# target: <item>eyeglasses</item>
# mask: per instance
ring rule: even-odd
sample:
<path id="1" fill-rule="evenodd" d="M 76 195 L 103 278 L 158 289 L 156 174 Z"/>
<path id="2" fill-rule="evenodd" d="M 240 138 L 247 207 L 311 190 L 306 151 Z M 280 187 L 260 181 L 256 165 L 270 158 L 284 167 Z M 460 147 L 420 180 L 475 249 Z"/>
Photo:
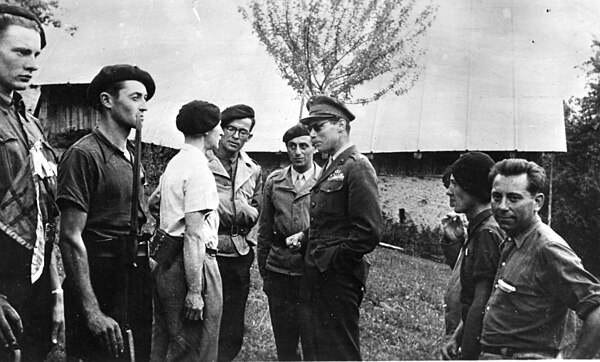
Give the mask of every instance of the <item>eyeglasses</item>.
<path id="1" fill-rule="evenodd" d="M 226 133 L 230 136 L 234 136 L 237 132 L 239 136 L 241 138 L 248 138 L 250 134 L 251 133 L 247 130 L 242 128 L 237 128 L 233 126 L 227 126 L 223 128 Z"/>
<path id="2" fill-rule="evenodd" d="M 332 118 L 333 119 L 328 119 L 320 122 L 316 122 L 306 126 L 309 132 L 313 130 L 318 133 L 319 132 L 320 132 L 323 127 L 326 123 L 331 123 L 340 121 L 338 120 L 340 119 Z"/>

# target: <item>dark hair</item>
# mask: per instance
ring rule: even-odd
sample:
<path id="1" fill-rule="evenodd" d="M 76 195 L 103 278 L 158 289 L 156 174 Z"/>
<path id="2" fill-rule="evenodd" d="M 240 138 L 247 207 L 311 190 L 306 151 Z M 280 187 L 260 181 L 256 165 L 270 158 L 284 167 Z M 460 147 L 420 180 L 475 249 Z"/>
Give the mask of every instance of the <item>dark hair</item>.
<path id="1" fill-rule="evenodd" d="M 527 190 L 533 195 L 540 193 L 545 193 L 548 186 L 548 181 L 545 170 L 535 162 L 522 159 L 510 158 L 512 159 L 505 159 L 495 164 L 490 172 L 489 177 L 492 183 L 497 175 L 510 176 L 517 176 L 526 173 L 528 182 Z"/>
<path id="2" fill-rule="evenodd" d="M 35 30 L 38 34 L 42 35 L 42 30 L 37 22 L 23 17 L 10 14 L 2 13 L 4 14 L 0 14 L 0 34 L 2 34 L 8 27 L 13 25 Z"/>

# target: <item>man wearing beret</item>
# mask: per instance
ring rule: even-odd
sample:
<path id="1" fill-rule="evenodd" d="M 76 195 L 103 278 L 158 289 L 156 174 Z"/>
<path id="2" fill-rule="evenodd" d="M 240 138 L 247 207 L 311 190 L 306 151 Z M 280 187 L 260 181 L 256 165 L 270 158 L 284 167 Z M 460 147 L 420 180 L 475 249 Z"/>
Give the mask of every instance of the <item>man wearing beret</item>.
<path id="1" fill-rule="evenodd" d="M 54 240 L 55 220 L 59 213 L 53 201 L 56 188 L 56 157 L 46 140 L 40 122 L 27 112 L 22 98 L 18 92 L 27 88 L 37 67 L 36 57 L 45 45 L 44 31 L 37 17 L 26 9 L 14 5 L 0 4 L 0 359 L 44 360 L 53 345 L 64 345 L 64 328 L 63 297 L 57 265 L 60 253 Z"/>
<path id="2" fill-rule="evenodd" d="M 305 271 L 303 276 L 301 294 L 308 306 L 310 327 L 312 331 L 316 360 L 361 360 L 359 333 L 359 308 L 363 298 L 369 263 L 363 256 L 373 250 L 381 239 L 383 224 L 375 171 L 367 158 L 360 153 L 350 140 L 350 123 L 355 117 L 341 101 L 327 96 L 316 96 L 307 103 L 309 116 L 300 121 L 309 128 L 312 142 L 316 149 L 331 156 L 311 190 L 310 227 L 306 230 L 288 237 L 285 242 L 293 249 L 302 247 L 305 252 Z"/>
<path id="3" fill-rule="evenodd" d="M 149 263 L 146 250 L 137 246 L 136 241 L 130 238 L 134 174 L 134 146 L 127 139 L 130 132 L 140 122 L 155 91 L 155 84 L 149 73 L 135 66 L 124 64 L 103 67 L 88 86 L 88 100 L 101 112 L 97 128 L 70 147 L 64 154 L 59 165 L 57 202 L 61 212 L 60 229 L 60 242 L 66 267 L 65 300 L 67 311 L 67 352 L 70 356 L 84 360 L 129 359 L 132 351 L 137 359 L 146 361 L 149 357 L 152 312 Z M 137 205 L 139 225 L 145 223 L 145 216 L 139 204 Z M 135 349 L 131 348 L 130 338 L 134 341 Z"/>
<path id="4" fill-rule="evenodd" d="M 208 153 L 209 166 L 215 178 L 220 201 L 219 206 L 220 223 L 218 233 L 218 252 L 217 257 L 223 285 L 223 312 L 219 340 L 219 361 L 230 361 L 237 355 L 242 346 L 244 325 L 244 314 L 250 286 L 250 267 L 254 258 L 255 232 L 250 232 L 258 221 L 262 189 L 261 167 L 241 150 L 247 141 L 251 139 L 255 120 L 254 110 L 247 105 L 239 104 L 226 108 L 221 114 L 221 124 L 224 134 L 220 140 L 218 149 L 213 153 Z"/>
<path id="5" fill-rule="evenodd" d="M 444 359 L 462 358 L 471 360 L 478 358 L 480 351 L 480 339 L 484 308 L 491 293 L 500 255 L 500 243 L 505 235 L 498 225 L 492 214 L 490 203 L 491 185 L 488 175 L 495 162 L 487 154 L 479 152 L 469 152 L 462 155 L 451 167 L 447 193 L 456 213 L 464 213 L 468 221 L 467 239 L 462 248 L 462 260 L 460 268 L 460 283 L 461 321 L 448 342 L 441 350 Z M 455 223 L 455 234 L 463 234 L 463 229 L 462 223 Z M 458 349 L 460 345 L 462 356 L 458 356 Z"/>
<path id="6" fill-rule="evenodd" d="M 310 191 L 322 169 L 313 160 L 314 149 L 307 127 L 298 123 L 284 133 L 283 138 L 291 165 L 275 171 L 268 176 L 265 182 L 261 212 L 259 220 L 257 255 L 259 270 L 263 280 L 263 288 L 268 297 L 271 320 L 277 351 L 278 361 L 297 361 L 302 359 L 298 349 L 298 343 L 301 336 L 300 319 L 300 281 L 304 269 L 303 256 L 298 250 L 292 250 L 286 247 L 285 238 L 309 227 Z M 310 348 L 307 344 L 307 336 L 302 336 L 302 344 L 304 359 L 310 359 Z"/>
<path id="7" fill-rule="evenodd" d="M 221 279 L 216 259 L 219 221 L 218 213 L 219 199 L 215 180 L 208 166 L 206 151 L 217 149 L 221 133 L 219 108 L 211 103 L 196 100 L 188 103 L 181 108 L 176 119 L 177 128 L 184 134 L 185 142 L 180 152 L 171 159 L 162 176 L 159 186 L 150 199 L 150 204 L 160 199 L 160 230 L 170 239 L 163 242 L 155 257 L 158 264 L 154 272 L 155 291 L 154 296 L 154 324 L 151 361 L 217 361 L 218 341 L 222 309 L 222 296 Z"/>

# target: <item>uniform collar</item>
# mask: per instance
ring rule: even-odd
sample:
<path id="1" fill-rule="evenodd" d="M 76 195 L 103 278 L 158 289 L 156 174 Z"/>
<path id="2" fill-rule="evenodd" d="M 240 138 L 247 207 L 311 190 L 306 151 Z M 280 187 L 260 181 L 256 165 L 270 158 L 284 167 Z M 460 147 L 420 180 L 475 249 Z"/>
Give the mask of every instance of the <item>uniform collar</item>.
<path id="1" fill-rule="evenodd" d="M 353 143 L 349 142 L 334 154 L 331 158 L 331 162 L 334 162 L 342 153 L 348 149 L 353 146 Z"/>

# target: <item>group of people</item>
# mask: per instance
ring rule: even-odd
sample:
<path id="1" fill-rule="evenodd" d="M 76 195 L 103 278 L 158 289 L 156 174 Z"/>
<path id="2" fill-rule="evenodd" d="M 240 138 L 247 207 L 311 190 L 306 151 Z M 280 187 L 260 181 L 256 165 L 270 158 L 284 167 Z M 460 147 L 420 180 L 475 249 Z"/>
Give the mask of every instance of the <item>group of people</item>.
<path id="1" fill-rule="evenodd" d="M 600 281 L 583 268 L 581 261 L 565 241 L 542 221 L 538 214 L 544 203 L 548 180 L 544 169 L 534 162 L 521 159 L 506 159 L 496 163 L 485 153 L 469 152 L 464 154 L 447 169 L 443 178 L 453 213 L 443 219 L 444 233 L 442 244 L 447 262 L 453 269 L 445 299 L 446 309 L 446 332 L 449 337 L 441 349 L 442 359 L 509 359 L 594 358 L 600 351 Z M 576 331 L 575 313 L 583 321 L 580 332 Z M 466 218 L 467 228 L 460 215 Z"/>
<path id="2" fill-rule="evenodd" d="M 0 3 L 0 233 L 0 360 L 42 360 L 46 358 L 82 360 L 231 361 L 239 354 L 243 341 L 245 309 L 250 287 L 250 267 L 256 257 L 268 301 L 278 360 L 360 360 L 359 313 L 370 264 L 366 257 L 381 240 L 383 224 L 375 170 L 349 139 L 353 114 L 340 100 L 320 95 L 307 101 L 308 115 L 282 135 L 291 164 L 263 178 L 261 167 L 241 149 L 251 139 L 256 120 L 254 109 L 241 103 L 222 109 L 208 101 L 192 100 L 181 107 L 174 122 L 184 137 L 184 146 L 169 162 L 147 204 L 158 225 L 151 240 L 140 235 L 138 227 L 147 221 L 141 202 L 144 178 L 136 145 L 127 139 L 132 129 L 140 130 L 144 113 L 157 88 L 151 75 L 136 66 L 121 64 L 104 66 L 89 84 L 87 97 L 101 115 L 96 128 L 74 144 L 58 159 L 45 138 L 39 121 L 28 113 L 18 92 L 26 89 L 37 67 L 36 58 L 45 45 L 45 34 L 37 17 L 21 7 Z M 571 309 L 584 321 L 578 340 L 568 357 L 580 358 L 593 357 L 600 347 L 600 282 L 582 267 L 581 262 L 565 241 L 539 219 L 547 181 L 544 170 L 535 163 L 516 158 L 495 162 L 486 154 L 469 151 L 452 164 L 443 178 L 455 214 L 444 220 L 445 241 L 448 260 L 453 267 L 453 278 L 461 289 L 450 288 L 457 307 L 448 314 L 449 342 L 441 348 L 444 359 L 554 358 L 562 355 L 565 337 L 569 336 Z M 312 159 L 315 150 L 330 156 L 322 168 Z M 468 229 L 456 214 L 465 214 Z"/>
<path id="3" fill-rule="evenodd" d="M 242 103 L 222 109 L 208 101 L 192 100 L 181 107 L 173 123 L 184 136 L 184 146 L 168 163 L 157 188 L 148 199 L 148 209 L 156 220 L 157 229 L 151 238 L 140 233 L 140 226 L 147 221 L 143 206 L 144 171 L 140 164 L 139 143 L 127 139 L 133 128 L 139 133 L 147 106 L 157 89 L 151 74 L 134 65 L 122 64 L 104 66 L 90 82 L 87 92 L 88 101 L 100 114 L 96 128 L 67 149 L 58 160 L 44 136 L 40 122 L 28 113 L 18 92 L 26 89 L 37 67 L 36 58 L 45 45 L 45 35 L 38 18 L 26 9 L 0 3 L 0 199 L 0 360 L 136 360 L 140 361 L 189 360 L 233 361 L 243 343 L 245 309 L 250 287 L 250 268 L 257 250 L 258 263 L 268 301 L 279 360 L 361 360 L 359 333 L 359 308 L 363 298 L 369 263 L 365 256 L 380 242 L 383 224 L 375 171 L 366 157 L 352 144 L 349 133 L 355 116 L 341 101 L 323 95 L 312 98 L 307 104 L 309 114 L 282 135 L 291 164 L 263 178 L 261 167 L 241 149 L 251 138 L 256 121 L 253 108 Z M 316 150 L 331 157 L 322 169 L 312 158 Z"/>

